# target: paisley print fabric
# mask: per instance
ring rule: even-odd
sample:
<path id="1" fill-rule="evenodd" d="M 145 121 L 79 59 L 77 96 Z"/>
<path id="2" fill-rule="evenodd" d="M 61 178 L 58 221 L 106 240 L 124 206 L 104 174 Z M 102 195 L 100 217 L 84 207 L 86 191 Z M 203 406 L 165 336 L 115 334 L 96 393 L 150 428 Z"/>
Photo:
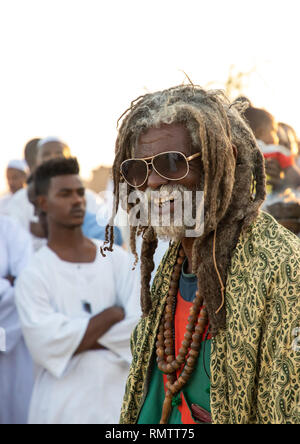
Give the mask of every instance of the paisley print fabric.
<path id="1" fill-rule="evenodd" d="M 252 226 L 242 233 L 233 254 L 226 285 L 226 304 L 227 316 L 226 329 L 220 331 L 216 337 L 212 339 L 211 358 L 211 409 L 213 424 L 265 424 L 300 423 L 300 351 L 295 336 L 296 328 L 300 327 L 300 240 L 279 224 L 269 214 L 261 213 Z M 176 260 L 178 245 L 172 245 L 160 265 L 152 287 L 153 307 L 148 317 L 140 321 L 132 336 L 132 348 L 133 358 L 123 403 L 120 422 L 124 424 L 136 423 L 141 408 L 147 392 L 150 365 L 155 356 L 155 343 L 160 319 L 164 309 L 172 271 Z"/>

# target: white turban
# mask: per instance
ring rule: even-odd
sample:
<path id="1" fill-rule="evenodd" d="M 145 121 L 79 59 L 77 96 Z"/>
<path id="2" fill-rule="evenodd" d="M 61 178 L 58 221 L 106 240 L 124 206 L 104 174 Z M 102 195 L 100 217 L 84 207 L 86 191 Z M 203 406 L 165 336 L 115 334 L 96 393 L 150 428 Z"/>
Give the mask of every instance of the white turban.
<path id="1" fill-rule="evenodd" d="M 12 160 L 8 163 L 7 168 L 16 169 L 21 171 L 27 174 L 28 172 L 28 167 L 27 163 L 23 160 L 13 159 L 15 160 Z"/>
<path id="2" fill-rule="evenodd" d="M 41 139 L 38 143 L 37 146 L 38 150 L 46 144 L 55 142 L 57 143 L 61 143 L 62 145 L 66 145 L 62 140 L 57 137 L 53 137 L 52 136 Z"/>

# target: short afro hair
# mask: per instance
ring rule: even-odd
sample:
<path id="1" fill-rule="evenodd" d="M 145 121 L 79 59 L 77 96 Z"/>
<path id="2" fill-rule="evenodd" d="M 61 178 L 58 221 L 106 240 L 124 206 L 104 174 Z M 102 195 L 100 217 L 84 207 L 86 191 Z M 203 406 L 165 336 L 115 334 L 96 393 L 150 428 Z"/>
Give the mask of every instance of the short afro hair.
<path id="1" fill-rule="evenodd" d="M 76 158 L 60 158 L 58 159 L 52 159 L 44 163 L 37 168 L 34 174 L 34 184 L 35 192 L 36 196 L 47 195 L 48 193 L 51 179 L 58 176 L 71 175 L 78 175 L 80 171 L 80 167 Z"/>

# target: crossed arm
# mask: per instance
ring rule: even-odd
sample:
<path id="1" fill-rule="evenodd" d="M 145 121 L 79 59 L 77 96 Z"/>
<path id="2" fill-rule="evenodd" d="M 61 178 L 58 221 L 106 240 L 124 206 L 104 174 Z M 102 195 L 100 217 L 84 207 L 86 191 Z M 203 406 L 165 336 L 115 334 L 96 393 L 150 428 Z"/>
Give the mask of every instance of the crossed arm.
<path id="1" fill-rule="evenodd" d="M 99 314 L 95 316 L 91 319 L 89 323 L 85 334 L 80 344 L 74 353 L 74 356 L 89 350 L 94 350 L 105 349 L 107 348 L 101 345 L 97 342 L 114 324 L 122 321 L 124 318 L 124 311 L 121 307 L 113 306 L 103 311 Z"/>

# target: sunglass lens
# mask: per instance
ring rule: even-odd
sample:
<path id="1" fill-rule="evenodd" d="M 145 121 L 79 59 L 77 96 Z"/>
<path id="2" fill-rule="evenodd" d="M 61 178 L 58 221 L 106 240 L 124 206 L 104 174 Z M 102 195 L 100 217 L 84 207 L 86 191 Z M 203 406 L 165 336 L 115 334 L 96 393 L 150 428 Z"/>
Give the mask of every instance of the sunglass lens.
<path id="1" fill-rule="evenodd" d="M 171 153 L 166 153 L 158 155 L 153 159 L 153 165 L 157 172 L 163 176 L 169 179 L 173 180 L 177 180 L 185 177 L 188 171 L 188 165 L 187 161 L 185 157 L 182 153 L 178 152 L 169 152 Z"/>
<path id="2" fill-rule="evenodd" d="M 125 179 L 131 186 L 136 187 L 143 185 L 147 177 L 147 163 L 142 160 L 134 159 L 130 159 L 122 163 L 121 171 Z"/>

